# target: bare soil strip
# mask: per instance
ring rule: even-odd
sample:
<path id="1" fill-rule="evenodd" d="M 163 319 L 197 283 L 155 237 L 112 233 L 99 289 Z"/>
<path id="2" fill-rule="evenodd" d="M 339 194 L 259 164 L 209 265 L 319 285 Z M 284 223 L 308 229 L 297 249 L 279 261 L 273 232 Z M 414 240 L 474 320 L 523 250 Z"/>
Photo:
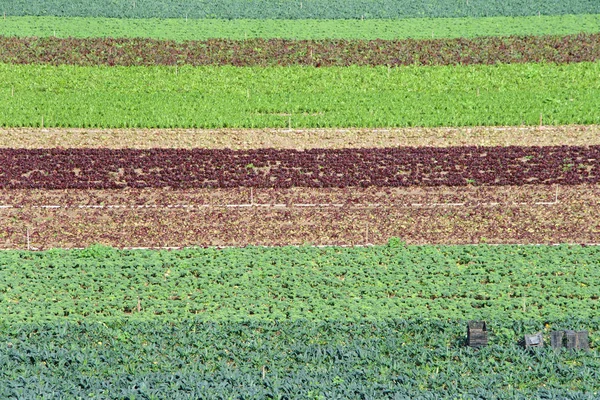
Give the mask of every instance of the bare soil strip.
<path id="1" fill-rule="evenodd" d="M 381 205 L 386 207 L 423 206 L 438 204 L 446 204 L 451 205 L 460 203 L 466 206 L 491 205 L 509 205 L 562 202 L 578 202 L 586 204 L 595 204 L 600 202 L 600 185 L 582 185 L 570 186 L 548 185 L 528 185 L 524 186 L 487 186 L 382 188 L 374 187 L 269 189 L 265 188 L 196 189 L 184 190 L 158 189 L 88 190 L 61 190 L 25 189 L 0 191 L 0 207 L 28 208 L 46 206 L 57 206 L 61 208 L 130 206 L 154 206 L 164 208 L 184 205 L 225 207 L 230 205 L 261 206 L 305 206 L 324 204 L 349 206 L 356 205 Z"/>
<path id="2" fill-rule="evenodd" d="M 333 149 L 350 148 L 411 146 L 419 147 L 424 146 L 444 147 L 473 145 L 480 146 L 513 146 L 596 145 L 600 144 L 600 125 L 569 125 L 564 126 L 476 127 L 452 128 L 336 129 L 314 129 L 296 130 L 274 129 L 225 129 L 211 130 L 189 129 L 86 129 L 0 128 L 0 147 L 11 148 L 111 148 L 115 149 L 126 148 L 201 148 L 212 149 L 229 148 L 237 150 L 247 150 L 261 148 L 294 149 L 329 148 Z"/>
<path id="3" fill-rule="evenodd" d="M 96 243 L 122 247 L 234 246 L 255 245 L 357 245 L 385 243 L 390 237 L 398 237 L 411 244 L 530 243 L 600 243 L 600 192 L 597 187 L 559 187 L 558 203 L 552 187 L 489 188 L 457 189 L 452 192 L 418 189 L 386 194 L 372 189 L 348 193 L 351 200 L 386 199 L 390 201 L 411 201 L 423 204 L 432 201 L 459 200 L 472 201 L 484 199 L 487 204 L 458 207 L 385 207 L 357 209 L 349 206 L 337 208 L 302 208 L 251 207 L 245 208 L 209 207 L 199 209 L 157 209 L 151 208 L 129 209 L 49 209 L 33 208 L 33 200 L 19 208 L 0 208 L 0 249 L 46 249 L 54 247 L 81 247 Z M 343 190 L 337 193 L 332 188 L 319 194 L 316 189 L 309 195 L 292 190 L 280 192 L 266 191 L 257 193 L 257 199 L 274 200 L 318 198 L 331 202 L 344 197 Z M 47 191 L 31 197 L 37 201 L 59 200 L 72 194 Z M 172 201 L 173 197 L 143 192 L 136 198 L 147 202 Z M 221 200 L 240 199 L 248 193 L 225 191 Z M 97 192 L 90 195 L 90 199 L 120 200 Z M 187 199 L 207 199 L 200 190 Z M 11 200 L 27 195 L 23 192 L 15 192 Z M 84 200 L 85 194 L 79 193 L 76 201 Z M 540 200 L 544 204 L 533 204 L 532 200 Z M 492 204 L 494 199 L 505 203 Z M 50 193 L 50 198 L 45 198 L 43 193 Z M 177 193 L 183 197 L 190 193 Z"/>

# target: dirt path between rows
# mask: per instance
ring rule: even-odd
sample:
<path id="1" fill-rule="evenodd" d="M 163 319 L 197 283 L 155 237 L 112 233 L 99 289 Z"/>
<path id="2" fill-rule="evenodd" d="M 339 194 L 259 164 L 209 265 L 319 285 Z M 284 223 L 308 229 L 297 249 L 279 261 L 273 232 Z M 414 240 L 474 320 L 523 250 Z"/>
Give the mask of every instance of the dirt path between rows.
<path id="1" fill-rule="evenodd" d="M 189 129 L 86 129 L 0 128 L 0 147 L 11 148 L 148 148 L 205 148 L 209 149 L 228 148 L 239 150 L 262 148 L 297 149 L 322 148 L 359 148 L 368 147 L 427 146 L 441 147 L 475 145 L 480 146 L 540 146 L 563 145 L 600 145 L 600 125 L 568 125 L 559 126 L 479 127 L 449 128 L 401 128 L 379 129 L 352 128 L 344 129 L 311 129 L 297 130 L 275 129 L 225 129 L 211 130 Z"/>

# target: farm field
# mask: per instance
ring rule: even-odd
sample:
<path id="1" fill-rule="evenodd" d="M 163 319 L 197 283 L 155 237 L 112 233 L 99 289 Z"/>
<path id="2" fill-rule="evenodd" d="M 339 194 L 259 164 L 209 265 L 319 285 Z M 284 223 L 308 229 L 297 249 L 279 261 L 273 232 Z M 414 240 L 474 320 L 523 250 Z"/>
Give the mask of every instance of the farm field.
<path id="1" fill-rule="evenodd" d="M 318 67 L 377 66 L 395 67 L 399 66 L 470 65 L 518 64 L 539 62 L 550 63 L 571 63 L 594 62 L 600 54 L 600 33 L 580 35 L 556 36 L 500 37 L 416 40 L 412 39 L 391 41 L 375 40 L 368 41 L 339 39 L 335 40 L 302 41 L 275 39 L 250 39 L 242 41 L 234 41 L 227 39 L 213 39 L 180 43 L 147 39 L 106 39 L 8 38 L 1 41 L 0 61 L 6 63 L 93 66 L 154 66 L 158 65 L 177 66 L 232 65 L 238 67 L 259 67 L 310 66 Z"/>
<path id="2" fill-rule="evenodd" d="M 600 125 L 566 125 L 562 126 L 527 126 L 449 127 L 425 128 L 421 127 L 403 128 L 351 128 L 277 129 L 262 128 L 246 129 L 122 129 L 74 128 L 0 128 L 0 147 L 20 149 L 63 148 L 89 148 L 100 147 L 108 149 L 141 149 L 168 148 L 191 149 L 195 148 L 214 149 L 250 150 L 263 148 L 304 150 L 313 149 L 374 148 L 406 146 L 410 147 L 493 146 L 575 146 L 600 145 Z"/>
<path id="3" fill-rule="evenodd" d="M 509 0 L 501 2 L 492 2 L 488 0 L 473 0 L 468 4 L 451 0 L 442 0 L 428 3 L 409 0 L 396 1 L 392 0 L 310 0 L 306 1 L 248 0 L 139 0 L 135 3 L 106 0 L 90 2 L 83 0 L 42 0 L 22 1 L 0 0 L 0 8 L 9 16 L 36 16 L 134 18 L 182 18 L 197 19 L 346 19 L 398 19 L 428 17 L 433 18 L 451 18 L 472 17 L 560 15 L 600 14 L 600 4 L 587 0 Z"/>
<path id="4" fill-rule="evenodd" d="M 221 38 L 233 40 L 242 40 L 251 38 L 308 40 L 325 39 L 378 39 L 391 40 L 400 39 L 465 38 L 490 36 L 565 35 L 600 32 L 600 14 L 581 14 L 577 15 L 546 15 L 518 17 L 446 18 L 412 18 L 399 20 L 381 19 L 354 20 L 342 19 L 261 20 L 257 19 L 190 19 L 180 18 L 158 19 L 125 19 L 94 17 L 77 17 L 29 16 L 23 17 L 9 16 L 0 21 L 0 35 L 20 37 L 94 38 L 102 37 L 135 38 L 146 38 L 181 41 Z"/>
<path id="5" fill-rule="evenodd" d="M 523 351 L 514 342 L 525 332 L 572 327 L 597 331 L 597 320 L 598 247 L 558 246 L 550 248 L 521 246 L 408 246 L 392 240 L 388 245 L 368 248 L 300 248 L 191 249 L 180 251 L 119 251 L 97 246 L 82 250 L 66 251 L 54 250 L 42 253 L 8 252 L 1 254 L 1 262 L 12 266 L 1 271 L 7 285 L 2 294 L 8 306 L 2 310 L 3 370 L 3 394 L 29 388 L 28 393 L 47 394 L 48 388 L 68 396 L 113 394 L 150 396 L 168 392 L 181 396 L 237 396 L 241 389 L 249 398 L 311 396 L 315 393 L 352 397 L 354 393 L 367 393 L 371 396 L 420 396 L 425 390 L 441 396 L 489 396 L 491 386 L 497 398 L 519 398 L 545 396 L 592 398 L 598 393 L 597 356 L 584 352 Z M 460 321 L 466 318 L 487 318 L 494 332 L 490 346 L 479 351 L 463 347 L 463 330 Z M 597 334 L 591 334 L 592 347 L 598 341 Z"/>
<path id="6" fill-rule="evenodd" d="M 593 286 L 599 284 L 600 274 L 597 268 L 600 249 L 596 246 L 473 246 L 410 246 L 393 239 L 387 245 L 357 248 L 318 248 L 310 246 L 265 248 L 191 249 L 172 251 L 115 250 L 96 245 L 83 250 L 52 250 L 32 255 L 22 251 L 2 252 L 2 263 L 11 265 L 1 271 L 7 285 L 1 293 L 8 306 L 1 312 L 4 322 L 32 323 L 77 321 L 83 317 L 104 321 L 129 314 L 136 320 L 178 321 L 190 315 L 216 322 L 296 320 L 300 319 L 346 321 L 375 320 L 401 317 L 407 319 L 418 318 L 426 313 L 429 319 L 494 319 L 500 321 L 560 321 L 567 310 L 586 321 L 598 314 L 598 293 Z"/>
<path id="7" fill-rule="evenodd" d="M 598 354 L 600 293 L 600 3 L 584 0 L 435 1 L 389 0 L 262 0 L 0 1 L 0 341 L 0 398 L 239 399 L 597 399 L 600 395 Z M 553 349 L 550 338 L 556 330 L 586 331 L 588 342 L 578 350 Z M 467 321 L 486 321 L 487 346 L 469 347 Z M 540 333 L 544 348 L 524 348 L 524 335 Z"/>
<path id="8" fill-rule="evenodd" d="M 583 62 L 570 64 L 514 64 L 393 68 L 385 67 L 344 67 L 308 68 L 299 66 L 239 68 L 232 66 L 179 67 L 171 66 L 141 67 L 96 67 L 0 64 L 0 78 L 6 85 L 0 92 L 3 108 L 0 125 L 8 127 L 52 127 L 237 128 L 275 127 L 284 128 L 335 127 L 373 127 L 517 125 L 540 125 L 540 119 L 547 125 L 582 124 L 600 124 L 600 82 L 597 78 L 600 68 L 600 62 Z"/>
<path id="9" fill-rule="evenodd" d="M 270 192 L 258 191 L 261 203 L 249 203 L 250 193 L 225 192 L 204 197 L 202 192 L 167 193 L 162 195 L 177 202 L 165 204 L 160 193 L 148 192 L 142 194 L 127 192 L 129 202 L 108 202 L 112 193 L 82 193 L 70 203 L 62 202 L 63 198 L 34 197 L 40 202 L 21 204 L 5 204 L 0 213 L 6 222 L 0 236 L 2 248 L 47 249 L 55 247 L 83 247 L 99 242 L 118 247 L 149 247 L 279 245 L 365 245 L 384 243 L 389 237 L 400 237 L 412 244 L 442 243 L 447 244 L 491 243 L 542 244 L 571 243 L 596 243 L 600 229 L 597 219 L 600 206 L 598 193 L 569 189 L 559 191 L 558 201 L 555 190 L 531 189 L 523 193 L 504 193 L 493 189 L 465 194 L 457 190 L 438 197 L 417 191 L 408 191 L 396 196 L 400 202 L 390 204 L 387 196 L 349 194 L 343 191 L 329 190 L 308 191 L 304 196 L 284 191 Z M 380 203 L 359 203 L 373 198 L 378 199 Z M 91 196 L 95 202 L 86 203 Z M 284 203 L 292 199 L 298 202 Z"/>

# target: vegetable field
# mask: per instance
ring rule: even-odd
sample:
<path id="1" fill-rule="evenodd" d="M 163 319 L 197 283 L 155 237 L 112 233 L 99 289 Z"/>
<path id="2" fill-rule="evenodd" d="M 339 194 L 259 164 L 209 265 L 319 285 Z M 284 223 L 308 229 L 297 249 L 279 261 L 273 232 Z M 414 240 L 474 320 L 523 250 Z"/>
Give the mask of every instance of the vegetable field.
<path id="1" fill-rule="evenodd" d="M 28 64 L 24 65 L 0 64 L 0 77 L 6 86 L 0 90 L 3 112 L 0 116 L 0 125 L 10 127 L 187 128 L 237 128 L 402 127 L 421 126 L 430 127 L 491 125 L 537 125 L 600 124 L 600 62 L 584 62 L 568 64 L 513 64 L 392 68 L 363 66 L 312 68 L 301 66 L 282 67 L 186 66 L 119 67 Z"/>
<path id="2" fill-rule="evenodd" d="M 96 246 L 80 251 L 8 252 L 1 255 L 0 263 L 14 266 L 3 269 L 1 277 L 7 284 L 1 295 L 7 306 L 2 312 L 2 392 L 45 396 L 50 389 L 67 397 L 88 396 L 140 396 L 150 398 L 171 392 L 177 399 L 191 396 L 276 397 L 383 397 L 422 396 L 425 391 L 446 397 L 478 396 L 499 398 L 560 397 L 594 398 L 598 392 L 598 360 L 594 353 L 555 352 L 546 348 L 529 354 L 515 344 L 522 333 L 565 328 L 597 330 L 599 247 L 559 246 L 550 248 L 514 246 L 407 246 L 392 240 L 387 246 L 353 249 L 301 247 L 187 250 L 179 251 L 122 251 Z M 489 347 L 479 351 L 464 348 L 463 319 L 486 317 L 494 333 Z M 591 335 L 592 347 L 599 341 L 596 333 Z"/>
<path id="3" fill-rule="evenodd" d="M 600 220 L 600 3 L 587 0 L 428 1 L 356 0 L 246 0 L 0 1 L 0 398 L 96 399 L 599 399 Z M 551 347 L 553 331 L 586 331 L 590 349 L 570 350 Z M 467 321 L 486 321 L 487 346 L 468 347 Z M 544 347 L 524 348 L 524 335 L 540 333 Z"/>
<path id="4" fill-rule="evenodd" d="M 396 39 L 465 38 L 490 36 L 535 35 L 568 35 L 580 33 L 597 33 L 600 22 L 600 15 L 593 14 L 567 15 L 540 15 L 523 17 L 439 18 L 413 18 L 400 20 L 380 19 L 303 19 L 299 20 L 229 19 L 187 19 L 183 17 L 166 19 L 153 18 L 135 19 L 123 19 L 99 17 L 8 16 L 0 21 L 0 34 L 4 36 L 24 37 L 93 38 L 148 38 L 179 41 L 192 40 L 204 40 L 218 38 L 240 40 L 254 38 L 277 39 L 361 39 L 372 40 L 377 39 L 392 40 Z"/>

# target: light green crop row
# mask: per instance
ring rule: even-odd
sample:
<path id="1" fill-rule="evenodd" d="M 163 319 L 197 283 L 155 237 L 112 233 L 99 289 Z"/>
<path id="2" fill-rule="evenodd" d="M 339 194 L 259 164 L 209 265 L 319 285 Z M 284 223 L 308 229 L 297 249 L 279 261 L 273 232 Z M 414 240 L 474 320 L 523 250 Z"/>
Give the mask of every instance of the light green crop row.
<path id="1" fill-rule="evenodd" d="M 337 67 L 333 68 L 289 67 L 250 68 L 222 67 L 95 67 L 32 65 L 0 65 L 0 126 L 108 127 L 382 127 L 405 126 L 458 126 L 539 124 L 541 115 L 545 124 L 600 124 L 600 63 L 579 63 L 564 65 L 542 64 L 527 64 L 393 68 L 381 67 Z"/>
<path id="2" fill-rule="evenodd" d="M 328 248 L 302 247 L 225 249 L 188 249 L 180 251 L 120 251 L 99 247 L 69 251 L 54 250 L 43 253 L 17 251 L 0 253 L 0 303 L 0 319 L 9 322 L 38 322 L 46 320 L 106 320 L 124 318 L 176 321 L 191 318 L 213 321 L 267 320 L 383 320 L 393 318 L 519 320 L 561 320 L 576 316 L 581 319 L 596 317 L 600 308 L 597 289 L 600 284 L 600 249 L 596 247 L 562 246 L 402 246 L 391 241 L 390 245 L 367 248 Z"/>
<path id="3" fill-rule="evenodd" d="M 421 18 L 398 20 L 224 20 L 206 19 L 201 20 L 171 19 L 131 19 L 68 17 L 9 17 L 0 20 L 0 34 L 5 36 L 68 37 L 86 38 L 91 37 L 140 37 L 181 41 L 188 40 L 203 40 L 211 38 L 224 38 L 241 40 L 248 38 L 323 39 L 364 39 L 447 38 L 522 35 L 568 35 L 582 32 L 589 33 L 600 32 L 600 15 L 572 15 L 521 17 L 447 18 Z"/>

